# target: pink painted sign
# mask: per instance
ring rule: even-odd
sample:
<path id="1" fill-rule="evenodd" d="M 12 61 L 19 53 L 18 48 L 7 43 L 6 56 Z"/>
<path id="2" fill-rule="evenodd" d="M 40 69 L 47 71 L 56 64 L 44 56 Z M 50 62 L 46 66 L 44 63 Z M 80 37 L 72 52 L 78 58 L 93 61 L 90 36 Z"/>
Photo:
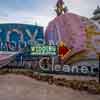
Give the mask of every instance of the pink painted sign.
<path id="1" fill-rule="evenodd" d="M 80 16 L 70 13 L 65 13 L 65 14 L 58 16 L 52 21 L 49 24 L 46 30 L 45 36 L 47 41 L 50 42 L 48 41 L 53 41 L 55 45 L 56 44 L 59 43 L 61 41 L 63 41 L 67 46 L 67 47 L 72 49 L 73 51 L 78 52 L 86 48 L 85 46 L 86 36 L 84 25 L 82 21 Z"/>

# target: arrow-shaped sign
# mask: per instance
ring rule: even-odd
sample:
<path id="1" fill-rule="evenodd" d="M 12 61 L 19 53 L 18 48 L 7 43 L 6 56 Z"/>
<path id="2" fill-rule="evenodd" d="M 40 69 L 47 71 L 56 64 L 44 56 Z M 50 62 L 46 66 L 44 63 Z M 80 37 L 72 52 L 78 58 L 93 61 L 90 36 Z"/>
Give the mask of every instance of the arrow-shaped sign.
<path id="1" fill-rule="evenodd" d="M 64 59 L 64 58 L 68 56 L 71 51 L 69 48 L 67 48 L 63 42 L 61 42 L 59 48 L 59 55 L 63 61 Z"/>

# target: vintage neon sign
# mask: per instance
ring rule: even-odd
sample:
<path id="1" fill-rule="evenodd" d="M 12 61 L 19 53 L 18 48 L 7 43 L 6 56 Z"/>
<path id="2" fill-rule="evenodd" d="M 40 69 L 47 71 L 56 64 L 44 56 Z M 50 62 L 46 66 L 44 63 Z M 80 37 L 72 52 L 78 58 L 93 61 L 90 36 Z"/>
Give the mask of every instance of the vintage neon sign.
<path id="1" fill-rule="evenodd" d="M 38 55 L 43 56 L 50 56 L 48 55 L 53 56 L 57 55 L 57 47 L 54 45 L 35 45 L 37 46 L 32 46 L 31 49 L 31 54 L 35 56 L 40 56 Z"/>

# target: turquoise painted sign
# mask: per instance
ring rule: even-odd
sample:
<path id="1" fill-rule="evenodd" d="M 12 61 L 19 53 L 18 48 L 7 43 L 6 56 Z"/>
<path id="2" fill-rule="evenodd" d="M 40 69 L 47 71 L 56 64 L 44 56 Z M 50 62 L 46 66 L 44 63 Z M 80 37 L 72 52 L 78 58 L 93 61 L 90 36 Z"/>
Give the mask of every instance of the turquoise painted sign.
<path id="1" fill-rule="evenodd" d="M 32 44 L 41 43 L 45 42 L 44 41 L 43 31 L 43 27 L 39 26 L 24 24 L 0 24 L 0 51 L 17 51 Z"/>

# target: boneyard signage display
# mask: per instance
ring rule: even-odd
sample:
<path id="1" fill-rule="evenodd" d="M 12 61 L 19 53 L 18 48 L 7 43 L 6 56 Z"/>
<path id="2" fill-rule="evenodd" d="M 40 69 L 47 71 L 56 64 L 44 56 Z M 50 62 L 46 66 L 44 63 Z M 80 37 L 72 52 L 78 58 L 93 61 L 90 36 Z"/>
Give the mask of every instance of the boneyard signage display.
<path id="1" fill-rule="evenodd" d="M 99 68 L 99 61 L 97 60 L 90 60 L 84 61 L 84 60 L 78 63 L 72 65 L 62 64 L 55 64 L 55 60 L 53 59 L 52 58 L 51 62 L 49 58 L 42 58 L 39 62 L 40 71 L 43 72 L 49 73 L 52 74 L 58 74 L 73 75 L 82 75 L 97 76 L 98 74 L 99 69 L 98 71 Z M 50 62 L 52 63 L 49 63 Z"/>

